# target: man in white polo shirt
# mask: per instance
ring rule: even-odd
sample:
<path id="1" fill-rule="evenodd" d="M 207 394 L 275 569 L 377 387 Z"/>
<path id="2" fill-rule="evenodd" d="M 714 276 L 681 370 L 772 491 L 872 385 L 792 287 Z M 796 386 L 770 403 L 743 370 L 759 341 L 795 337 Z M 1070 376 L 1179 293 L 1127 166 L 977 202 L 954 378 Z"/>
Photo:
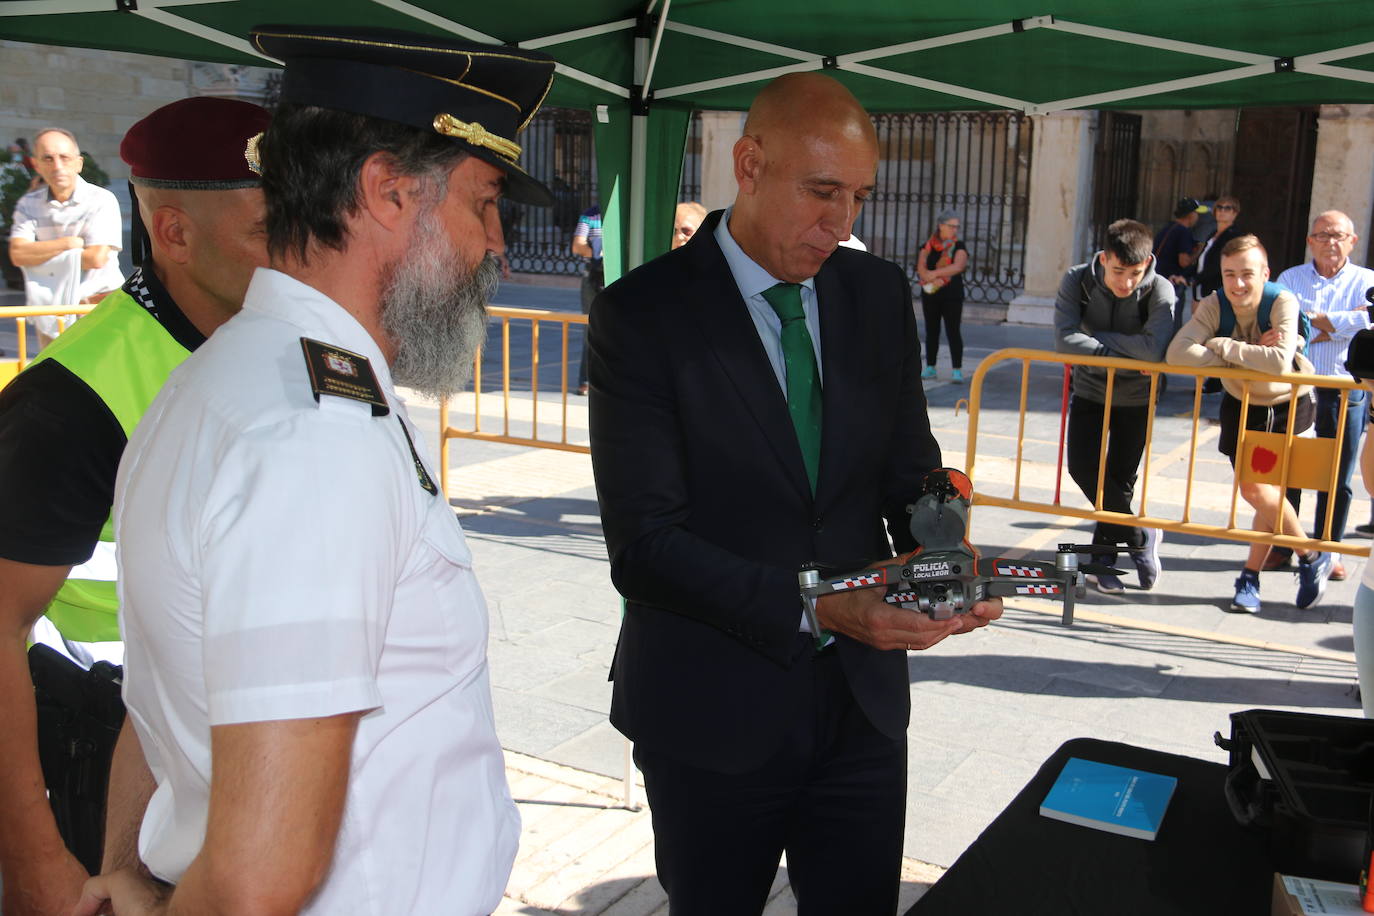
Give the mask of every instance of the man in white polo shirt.
<path id="1" fill-rule="evenodd" d="M 10 260 L 25 272 L 26 305 L 37 307 L 97 302 L 124 282 L 116 256 L 122 245 L 122 220 L 117 199 L 108 190 L 89 184 L 80 175 L 84 162 L 74 135 L 62 128 L 44 128 L 34 139 L 34 164 L 45 185 L 23 196 L 16 205 L 9 244 Z M 41 316 L 31 320 L 43 347 L 58 333 L 56 316 Z"/>
<path id="2" fill-rule="evenodd" d="M 1279 275 L 1277 283 L 1292 291 L 1311 320 L 1313 335 L 1306 353 L 1318 374 L 1347 379 L 1351 377 L 1344 367 L 1349 343 L 1357 332 L 1370 326 L 1366 294 L 1374 285 L 1374 270 L 1352 263 L 1349 257 L 1358 239 L 1351 219 L 1341 211 L 1331 210 L 1316 216 L 1307 240 L 1312 260 L 1289 268 Z M 1350 391 L 1346 409 L 1345 431 L 1339 455 L 1337 484 L 1329 539 L 1339 542 L 1344 537 L 1352 491 L 1352 475 L 1364 430 L 1368 392 L 1358 386 Z M 1341 390 L 1317 387 L 1316 398 L 1315 431 L 1318 437 L 1335 438 L 1340 412 Z M 1324 536 L 1329 494 L 1318 490 L 1315 517 L 1311 531 L 1314 537 Z M 1276 548 L 1271 550 L 1265 569 L 1278 568 L 1290 562 L 1291 551 Z M 1343 563 L 1334 562 L 1330 577 L 1339 581 L 1347 576 Z M 1298 490 L 1292 492 L 1296 508 Z"/>

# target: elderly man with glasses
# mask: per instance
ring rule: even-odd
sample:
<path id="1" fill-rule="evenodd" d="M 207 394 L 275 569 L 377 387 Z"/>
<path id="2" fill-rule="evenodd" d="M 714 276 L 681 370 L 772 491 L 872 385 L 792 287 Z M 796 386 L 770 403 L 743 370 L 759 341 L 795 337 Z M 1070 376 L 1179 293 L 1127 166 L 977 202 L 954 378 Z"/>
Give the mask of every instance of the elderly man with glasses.
<path id="1" fill-rule="evenodd" d="M 1277 282 L 1293 292 L 1312 321 L 1313 335 L 1307 354 L 1319 374 L 1349 379 L 1344 367 L 1349 342 L 1357 332 L 1370 326 L 1365 293 L 1374 287 L 1374 270 L 1353 264 L 1349 257 L 1358 239 L 1349 216 L 1333 209 L 1316 216 L 1307 240 L 1312 260 L 1284 271 Z M 1364 427 L 1367 392 L 1360 388 L 1351 389 L 1346 409 L 1345 432 L 1339 453 L 1338 479 L 1329 538 L 1336 541 L 1343 539 L 1352 492 L 1352 473 Z M 1332 388 L 1317 388 L 1316 434 L 1320 437 L 1335 438 L 1338 424 L 1341 390 Z M 1312 534 L 1320 538 L 1325 533 L 1328 493 L 1319 490 Z M 1281 568 L 1291 562 L 1291 552 L 1276 548 L 1271 551 L 1264 569 Z M 1340 580 L 1346 577 L 1345 566 L 1338 561 L 1332 566 L 1331 579 Z"/>

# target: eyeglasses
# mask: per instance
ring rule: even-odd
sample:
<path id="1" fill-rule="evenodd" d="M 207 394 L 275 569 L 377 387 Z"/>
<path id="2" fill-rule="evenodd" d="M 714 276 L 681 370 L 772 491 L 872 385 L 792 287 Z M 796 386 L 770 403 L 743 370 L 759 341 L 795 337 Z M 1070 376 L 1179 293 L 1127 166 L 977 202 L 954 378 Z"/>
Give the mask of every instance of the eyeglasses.
<path id="1" fill-rule="evenodd" d="M 1324 232 L 1320 233 L 1314 233 L 1309 236 L 1311 239 L 1323 242 L 1331 242 L 1340 243 L 1352 237 L 1352 234 L 1341 232 Z"/>
<path id="2" fill-rule="evenodd" d="M 961 224 L 957 222 L 947 222 L 940 225 L 957 230 L 957 229 L 961 228 Z"/>
<path id="3" fill-rule="evenodd" d="M 1222 210 L 1233 211 L 1237 209 L 1236 205 L 1226 204 L 1216 204 L 1213 209 L 1218 211 Z"/>

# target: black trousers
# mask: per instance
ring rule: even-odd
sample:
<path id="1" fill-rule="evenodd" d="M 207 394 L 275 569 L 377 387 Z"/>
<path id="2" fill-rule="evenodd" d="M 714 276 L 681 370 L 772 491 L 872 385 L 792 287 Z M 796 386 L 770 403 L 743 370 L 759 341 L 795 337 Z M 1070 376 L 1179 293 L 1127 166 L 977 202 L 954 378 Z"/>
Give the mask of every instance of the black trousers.
<path id="1" fill-rule="evenodd" d="M 1102 484 L 1103 510 L 1131 513 L 1134 487 L 1144 449 L 1149 410 L 1148 406 L 1115 406 L 1111 410 L 1107 452 Z M 1070 476 L 1089 501 L 1095 504 L 1098 482 L 1098 465 L 1103 422 L 1103 404 L 1074 396 L 1069 407 L 1066 454 Z M 1122 544 L 1132 547 L 1144 546 L 1145 533 L 1138 527 L 1098 521 L 1094 531 L 1093 544 Z M 1097 560 L 1109 565 L 1116 561 L 1113 555 L 1100 555 Z"/>
<path id="2" fill-rule="evenodd" d="M 962 298 L 950 298 L 937 296 L 932 299 L 923 294 L 922 302 L 926 331 L 926 361 L 929 366 L 935 366 L 937 362 L 941 324 L 943 320 L 948 339 L 952 368 L 962 368 L 963 344 L 960 327 L 963 303 Z"/>
<path id="3" fill-rule="evenodd" d="M 686 766 L 665 755 L 636 747 L 635 760 L 643 773 L 654 828 L 657 874 L 670 899 L 670 916 L 757 916 L 762 912 L 783 852 L 787 852 L 788 874 L 801 916 L 893 916 L 897 905 L 904 826 L 906 781 L 906 740 L 888 738 L 874 729 L 853 699 L 837 654 L 833 650 L 798 661 L 813 668 L 802 701 L 788 704 L 792 719 L 781 750 L 759 770 L 734 776 Z"/>

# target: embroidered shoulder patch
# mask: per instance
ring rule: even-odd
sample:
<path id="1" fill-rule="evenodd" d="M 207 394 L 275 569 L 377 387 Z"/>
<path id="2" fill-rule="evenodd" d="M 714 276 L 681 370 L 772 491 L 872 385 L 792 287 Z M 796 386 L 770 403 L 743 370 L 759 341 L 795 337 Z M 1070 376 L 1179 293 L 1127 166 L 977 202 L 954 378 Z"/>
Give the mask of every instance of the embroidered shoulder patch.
<path id="1" fill-rule="evenodd" d="M 359 354 L 303 336 L 301 342 L 314 397 L 316 401 L 324 394 L 365 402 L 371 405 L 373 416 L 387 416 L 390 411 L 368 358 Z"/>

